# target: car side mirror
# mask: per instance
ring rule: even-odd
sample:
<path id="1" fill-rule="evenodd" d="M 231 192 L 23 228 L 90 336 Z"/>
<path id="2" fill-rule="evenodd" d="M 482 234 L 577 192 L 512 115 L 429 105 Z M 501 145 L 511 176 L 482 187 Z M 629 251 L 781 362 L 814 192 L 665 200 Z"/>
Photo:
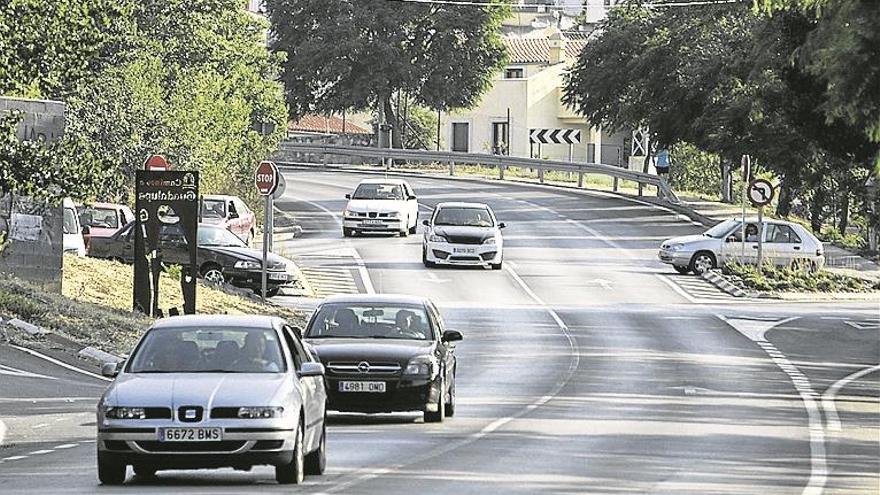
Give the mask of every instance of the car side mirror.
<path id="1" fill-rule="evenodd" d="M 230 211 L 229 214 L 229 218 L 231 219 L 235 219 L 239 218 L 239 216 L 237 212 L 235 211 Z"/>
<path id="2" fill-rule="evenodd" d="M 506 224 L 504 222 L 500 222 L 498 225 L 499 230 L 500 229 L 502 229 L 506 228 Z"/>
<path id="3" fill-rule="evenodd" d="M 325 369 L 322 363 L 316 362 L 304 362 L 301 366 L 298 372 L 298 376 L 302 378 L 306 377 L 325 376 Z"/>
<path id="4" fill-rule="evenodd" d="M 345 194 L 345 199 L 349 199 L 350 201 L 351 197 L 351 194 Z"/>
<path id="5" fill-rule="evenodd" d="M 410 195 L 409 197 L 408 195 L 408 200 L 417 200 L 417 197 L 414 195 Z"/>
<path id="6" fill-rule="evenodd" d="M 90 235 L 90 226 L 86 225 L 82 227 L 81 231 L 82 235 Z"/>
<path id="7" fill-rule="evenodd" d="M 441 342 L 454 342 L 463 340 L 463 336 L 461 332 L 454 330 L 445 330 L 441 338 Z"/>
<path id="8" fill-rule="evenodd" d="M 117 376 L 119 372 L 118 363 L 114 362 L 103 363 L 101 370 L 101 374 L 105 377 L 112 378 Z"/>
<path id="9" fill-rule="evenodd" d="M 430 220 L 423 220 L 422 224 L 425 226 L 429 226 L 431 225 Z"/>

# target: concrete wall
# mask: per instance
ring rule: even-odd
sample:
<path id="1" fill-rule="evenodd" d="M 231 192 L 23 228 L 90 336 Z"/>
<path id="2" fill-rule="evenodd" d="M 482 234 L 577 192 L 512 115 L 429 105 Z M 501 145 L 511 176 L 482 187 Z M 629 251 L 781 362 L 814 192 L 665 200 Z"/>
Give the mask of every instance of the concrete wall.
<path id="1" fill-rule="evenodd" d="M 50 205 L 12 194 L 8 191 L 0 191 L 0 234 L 6 241 L 0 251 L 0 273 L 13 275 L 40 285 L 47 290 L 61 292 L 63 261 L 63 217 L 61 205 Z M 18 139 L 27 140 L 42 139 L 49 143 L 63 136 L 65 120 L 65 105 L 61 102 L 19 99 L 0 97 L 0 115 L 13 110 L 23 112 L 23 119 L 17 130 Z"/>

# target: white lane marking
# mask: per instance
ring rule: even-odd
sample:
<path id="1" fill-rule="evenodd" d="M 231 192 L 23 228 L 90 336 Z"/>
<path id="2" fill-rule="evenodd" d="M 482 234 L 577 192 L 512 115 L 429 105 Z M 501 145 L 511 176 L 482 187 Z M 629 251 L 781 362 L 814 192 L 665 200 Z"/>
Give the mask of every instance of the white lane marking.
<path id="1" fill-rule="evenodd" d="M 49 424 L 47 423 L 39 423 L 41 424 L 34 425 L 30 428 L 35 429 L 39 429 L 44 428 L 49 426 Z"/>
<path id="2" fill-rule="evenodd" d="M 68 449 L 72 448 L 77 447 L 77 444 L 63 444 L 54 447 L 55 450 L 61 450 Z"/>
<path id="3" fill-rule="evenodd" d="M 7 429 L 5 423 L 0 418 L 0 445 L 3 445 L 3 443 L 6 433 Z"/>
<path id="4" fill-rule="evenodd" d="M 366 293 L 373 294 L 376 292 L 363 259 L 355 248 L 351 244 L 348 240 L 344 240 L 344 244 L 351 249 L 353 258 L 358 266 L 358 271 L 362 279 Z M 299 197 L 299 200 L 313 206 L 330 215 L 340 228 L 341 229 L 343 224 L 338 214 L 320 204 Z"/>
<path id="5" fill-rule="evenodd" d="M 685 291 L 675 283 L 659 273 L 654 275 L 671 288 L 677 293 L 693 304 L 697 304 L 700 302 Z"/>
<path id="6" fill-rule="evenodd" d="M 32 455 L 41 455 L 54 452 L 54 450 L 52 449 L 49 449 L 45 450 L 39 450 L 28 453 L 27 455 L 31 456 Z"/>
<path id="7" fill-rule="evenodd" d="M 0 397 L 0 403 L 7 402 L 18 402 L 37 403 L 46 402 L 50 403 L 55 402 L 62 402 L 69 403 L 79 401 L 95 401 L 96 397 L 26 397 L 22 398 L 18 397 L 13 398 L 7 397 Z"/>
<path id="8" fill-rule="evenodd" d="M 22 370 L 8 366 L 4 365 L 0 365 L 0 375 L 7 375 L 19 377 L 24 378 L 35 378 L 52 380 L 56 380 L 56 378 L 43 375 Z"/>
<path id="9" fill-rule="evenodd" d="M 822 394 L 821 403 L 826 415 L 826 425 L 829 430 L 839 433 L 842 429 L 835 403 L 836 397 L 840 390 L 852 382 L 872 373 L 880 371 L 880 363 L 853 373 L 836 382 Z"/>
<path id="10" fill-rule="evenodd" d="M 558 395 L 569 381 L 576 371 L 580 361 L 580 352 L 567 326 L 554 309 L 548 306 L 522 279 L 514 270 L 511 262 L 507 262 L 505 268 L 508 272 L 521 287 L 536 303 L 538 307 L 547 311 L 562 331 L 568 342 L 571 354 L 571 358 L 568 369 L 564 377 L 559 380 L 549 392 L 513 414 L 496 419 L 479 430 L 460 440 L 431 451 L 413 460 L 403 462 L 384 468 L 366 468 L 355 472 L 352 480 L 336 485 L 322 493 L 333 493 L 345 491 L 356 485 L 396 471 L 413 464 L 445 454 L 472 443 L 492 433 L 505 425 L 542 406 Z"/>
<path id="11" fill-rule="evenodd" d="M 818 395 L 813 388 L 808 378 L 795 366 L 771 343 L 765 339 L 766 332 L 780 325 L 794 320 L 799 317 L 793 317 L 775 321 L 768 321 L 759 319 L 729 318 L 722 315 L 716 315 L 722 320 L 751 340 L 755 342 L 789 378 L 801 398 L 808 416 L 808 426 L 810 441 L 811 466 L 809 481 L 802 491 L 802 495 L 821 495 L 827 481 L 828 471 L 825 444 L 825 432 L 821 413 L 816 399 Z"/>
<path id="12" fill-rule="evenodd" d="M 10 343 L 9 346 L 38 358 L 42 359 L 72 371 L 79 373 L 104 381 L 111 382 L 112 379 L 87 371 L 42 354 L 33 350 L 18 346 Z"/>
<path id="13" fill-rule="evenodd" d="M 20 455 L 18 456 L 12 456 L 1 459 L 0 460 L 4 461 L 8 461 L 24 459 L 28 457 L 27 455 Z"/>

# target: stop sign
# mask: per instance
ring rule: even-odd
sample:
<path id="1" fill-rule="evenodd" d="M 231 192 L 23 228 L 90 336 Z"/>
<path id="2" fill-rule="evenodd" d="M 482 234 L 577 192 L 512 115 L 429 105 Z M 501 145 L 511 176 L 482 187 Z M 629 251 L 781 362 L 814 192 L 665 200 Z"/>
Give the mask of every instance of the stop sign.
<path id="1" fill-rule="evenodd" d="M 274 162 L 268 161 L 263 161 L 256 167 L 254 179 L 256 187 L 260 195 L 264 196 L 268 196 L 273 194 L 278 185 L 279 180 L 278 179 L 279 175 L 278 170 Z"/>

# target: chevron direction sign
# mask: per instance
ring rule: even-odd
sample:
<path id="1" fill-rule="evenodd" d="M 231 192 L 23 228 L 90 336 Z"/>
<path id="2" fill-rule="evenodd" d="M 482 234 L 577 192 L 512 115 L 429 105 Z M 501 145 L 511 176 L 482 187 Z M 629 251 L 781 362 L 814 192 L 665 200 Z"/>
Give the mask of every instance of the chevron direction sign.
<path id="1" fill-rule="evenodd" d="M 571 144 L 580 143 L 581 135 L 581 130 L 577 129 L 530 129 L 529 135 L 530 143 L 543 144 Z"/>

